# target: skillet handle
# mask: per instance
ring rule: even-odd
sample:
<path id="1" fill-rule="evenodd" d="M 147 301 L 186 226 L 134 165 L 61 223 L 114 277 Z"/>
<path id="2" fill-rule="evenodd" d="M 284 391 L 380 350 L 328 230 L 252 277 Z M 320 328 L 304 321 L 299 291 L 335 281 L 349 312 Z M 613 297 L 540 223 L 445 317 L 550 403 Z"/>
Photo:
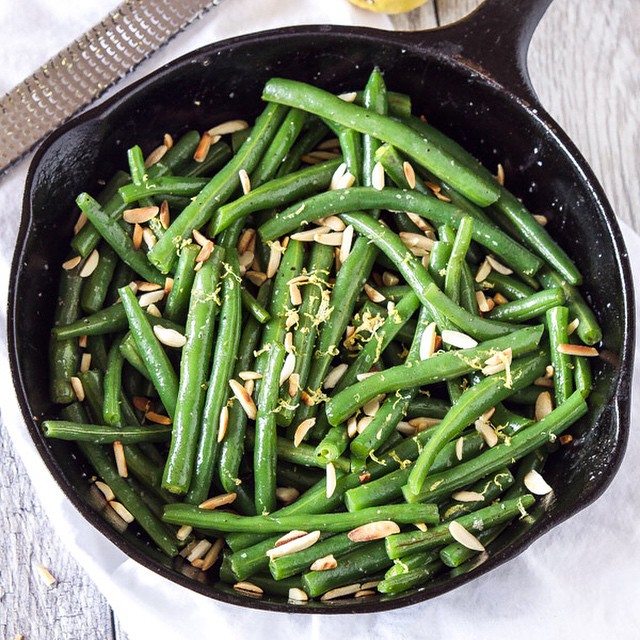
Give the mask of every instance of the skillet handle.
<path id="1" fill-rule="evenodd" d="M 552 0 L 485 0 L 476 10 L 458 22 L 433 30 L 406 34 L 420 46 L 431 49 L 435 48 L 446 55 L 451 56 L 486 75 L 519 98 L 537 103 L 538 99 L 531 84 L 527 63 L 527 55 L 530 42 L 536 28 Z"/>

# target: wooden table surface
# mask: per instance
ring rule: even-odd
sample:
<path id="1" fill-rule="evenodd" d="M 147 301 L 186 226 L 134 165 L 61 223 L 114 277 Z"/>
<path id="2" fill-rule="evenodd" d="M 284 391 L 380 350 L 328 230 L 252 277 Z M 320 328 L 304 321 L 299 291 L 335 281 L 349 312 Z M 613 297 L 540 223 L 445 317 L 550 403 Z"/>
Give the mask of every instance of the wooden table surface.
<path id="1" fill-rule="evenodd" d="M 591 165 L 602 184 L 617 215 L 640 232 L 638 205 L 640 201 L 640 107 L 639 40 L 640 21 L 637 0 L 617 0 L 605 4 L 597 0 L 555 0 L 536 31 L 530 50 L 529 63 L 533 84 L 542 102 L 553 117 L 564 128 Z M 0 530 L 4 533 L 0 550 L 0 637 L 9 640 L 21 633 L 26 640 L 45 638 L 107 640 L 126 637 L 105 600 L 57 538 L 34 495 L 29 477 L 5 431 L 0 429 Z M 392 17 L 396 29 L 422 29 L 447 24 L 461 17 L 479 4 L 479 0 L 435 0 L 408 14 Z M 59 582 L 48 590 L 33 570 L 34 563 L 48 567 Z M 203 19 L 215 20 L 215 9 Z"/>

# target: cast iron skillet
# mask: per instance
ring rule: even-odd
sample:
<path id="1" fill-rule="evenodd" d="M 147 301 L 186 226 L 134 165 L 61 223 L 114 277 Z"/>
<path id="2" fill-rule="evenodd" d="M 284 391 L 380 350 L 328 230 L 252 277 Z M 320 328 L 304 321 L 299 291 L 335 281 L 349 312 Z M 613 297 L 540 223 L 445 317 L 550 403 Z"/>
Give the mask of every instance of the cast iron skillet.
<path id="1" fill-rule="evenodd" d="M 25 422 L 45 463 L 74 505 L 98 530 L 132 558 L 170 580 L 221 601 L 275 611 L 314 612 L 369 612 L 412 604 L 439 595 L 486 572 L 523 551 L 533 540 L 595 500 L 610 482 L 621 461 L 627 439 L 634 336 L 632 282 L 622 237 L 604 193 L 573 144 L 541 107 L 530 84 L 525 62 L 530 36 L 551 0 L 487 0 L 472 16 L 447 28 L 421 33 L 385 32 L 360 28 L 321 26 L 280 29 L 241 37 L 210 45 L 171 63 L 64 126 L 48 138 L 34 158 L 26 184 L 23 215 L 13 263 L 8 316 L 9 347 L 13 377 Z M 137 142 L 148 152 L 166 130 L 176 135 L 190 128 L 204 130 L 219 121 L 240 116 L 252 119 L 262 108 L 259 97 L 265 81 L 274 75 L 309 81 L 336 92 L 362 87 L 374 64 L 383 68 L 389 88 L 412 95 L 416 113 L 423 113 L 491 167 L 502 161 L 512 190 L 535 212 L 544 212 L 550 219 L 549 229 L 575 260 L 585 277 L 584 290 L 596 310 L 604 330 L 603 357 L 595 363 L 595 382 L 588 416 L 572 431 L 575 441 L 552 456 L 545 475 L 557 490 L 531 527 L 514 527 L 510 538 L 500 541 L 481 562 L 400 597 L 291 607 L 284 599 L 248 599 L 214 582 L 161 562 L 141 537 L 117 535 L 90 507 L 86 493 L 86 467 L 70 443 L 45 441 L 39 430 L 39 418 L 56 413 L 47 396 L 47 346 L 57 288 L 58 270 L 67 249 L 75 216 L 71 214 L 76 193 L 95 190 L 97 180 L 109 177 L 125 160 L 124 150 Z"/>

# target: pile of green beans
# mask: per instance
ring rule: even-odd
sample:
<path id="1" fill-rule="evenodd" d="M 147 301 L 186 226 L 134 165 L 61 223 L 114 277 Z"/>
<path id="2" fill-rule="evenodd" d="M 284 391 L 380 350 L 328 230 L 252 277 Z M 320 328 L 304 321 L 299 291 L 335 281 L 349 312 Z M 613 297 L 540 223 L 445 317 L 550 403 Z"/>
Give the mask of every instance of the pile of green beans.
<path id="1" fill-rule="evenodd" d="M 339 96 L 299 82 L 274 78 L 264 86 L 265 109 L 253 124 L 231 120 L 202 135 L 191 130 L 174 143 L 169 133 L 146 160 L 139 146 L 129 148 L 124 166 L 96 197 L 84 192 L 76 200 L 81 212 L 63 269 L 50 344 L 50 394 L 57 411 L 42 422 L 44 436 L 74 441 L 94 472 L 87 474 L 103 497 L 99 510 L 119 530 L 131 526 L 169 558 L 179 557 L 252 598 L 266 593 L 295 601 L 397 594 L 423 587 L 437 575 L 462 569 L 533 508 L 551 488 L 541 476 L 546 459 L 559 445 L 570 446 L 572 428 L 587 411 L 591 380 L 589 361 L 603 333 L 579 290 L 582 277 L 572 261 L 525 206 L 458 144 L 411 113 L 410 98 L 387 90 L 382 72 L 375 68 L 363 90 Z"/>

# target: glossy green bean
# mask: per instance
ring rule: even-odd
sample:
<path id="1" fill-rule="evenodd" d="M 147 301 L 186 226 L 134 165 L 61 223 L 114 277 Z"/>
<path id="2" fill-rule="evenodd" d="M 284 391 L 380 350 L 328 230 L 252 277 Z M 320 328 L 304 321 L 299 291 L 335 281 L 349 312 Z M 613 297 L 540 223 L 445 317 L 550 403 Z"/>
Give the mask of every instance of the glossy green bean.
<path id="1" fill-rule="evenodd" d="M 553 383 L 554 395 L 556 404 L 562 404 L 574 392 L 574 366 L 572 357 L 558 351 L 559 344 L 567 344 L 569 340 L 568 332 L 569 312 L 568 308 L 564 306 L 555 306 L 547 310 L 546 314 L 547 328 L 549 336 L 549 347 L 553 369 Z M 553 291 L 551 288 L 544 291 Z"/>
<path id="2" fill-rule="evenodd" d="M 89 313 L 93 313 L 103 308 L 119 257 L 107 243 L 102 243 L 99 248 L 99 261 L 97 266 L 88 278 L 84 279 L 81 295 L 81 305 L 84 312 Z"/>
<path id="3" fill-rule="evenodd" d="M 456 303 L 460 304 L 460 294 L 462 275 L 462 269 L 471 240 L 473 225 L 473 217 L 465 216 L 461 221 L 456 233 L 446 271 L 444 287 L 444 292 L 450 299 Z"/>
<path id="4" fill-rule="evenodd" d="M 136 425 L 128 426 L 99 425 L 91 423 L 83 423 L 55 420 L 46 420 L 41 423 L 45 437 L 66 440 L 88 442 L 96 444 L 108 444 L 118 441 L 124 444 L 133 444 L 141 442 L 163 442 L 169 439 L 171 432 L 171 427 L 162 425 L 148 425 L 142 426 Z"/>
<path id="5" fill-rule="evenodd" d="M 487 318 L 498 320 L 507 321 L 522 322 L 536 318 L 544 314 L 553 307 L 561 305 L 565 302 L 565 297 L 561 288 L 552 288 L 536 292 L 527 298 L 518 299 L 495 307 L 487 314 Z"/>

